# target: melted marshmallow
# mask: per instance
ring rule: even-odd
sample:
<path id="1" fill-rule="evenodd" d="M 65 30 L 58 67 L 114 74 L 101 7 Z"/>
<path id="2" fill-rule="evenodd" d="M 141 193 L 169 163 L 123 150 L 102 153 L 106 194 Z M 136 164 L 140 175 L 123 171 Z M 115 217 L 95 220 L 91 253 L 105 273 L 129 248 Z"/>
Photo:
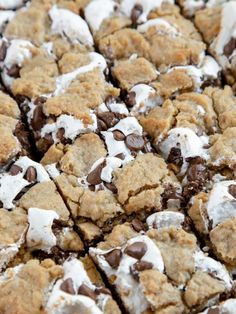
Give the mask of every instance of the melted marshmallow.
<path id="1" fill-rule="evenodd" d="M 162 211 L 164 212 L 158 212 L 153 214 L 148 217 L 146 221 L 149 228 L 159 229 L 164 228 L 168 228 L 172 226 L 176 227 L 177 228 L 181 228 L 183 223 L 184 223 L 185 218 L 183 214 L 178 212 L 166 211 Z"/>
<path id="2" fill-rule="evenodd" d="M 31 58 L 31 53 L 29 48 L 33 47 L 33 46 L 29 41 L 25 40 L 17 39 L 15 39 L 10 42 L 10 45 L 7 50 L 6 56 L 4 60 L 4 68 L 2 73 L 2 77 L 3 81 L 6 86 L 11 86 L 14 80 L 14 78 L 9 76 L 7 73 L 7 69 L 12 68 L 10 67 L 17 64 L 20 68 L 23 64 L 25 59 L 30 58 Z"/>
<path id="3" fill-rule="evenodd" d="M 6 24 L 15 16 L 15 12 L 10 10 L 5 10 L 7 11 L 0 11 L 0 32 L 3 32 L 4 29 Z"/>
<path id="4" fill-rule="evenodd" d="M 66 139 L 70 139 L 73 141 L 79 134 L 94 131 L 98 128 L 97 127 L 96 115 L 91 112 L 90 115 L 93 121 L 93 124 L 85 125 L 81 120 L 69 115 L 64 114 L 58 117 L 56 121 L 56 122 L 49 124 L 44 125 L 42 129 L 41 130 L 41 136 L 43 137 L 47 134 L 52 134 L 52 137 L 55 143 L 60 141 L 59 140 L 56 135 L 59 129 L 63 128 L 65 131 L 64 136 Z"/>
<path id="5" fill-rule="evenodd" d="M 147 251 L 141 259 L 141 261 L 149 262 L 153 264 L 153 269 L 156 269 L 163 273 L 164 269 L 164 263 L 159 249 L 150 238 L 145 235 L 140 235 L 127 241 L 126 245 L 121 248 L 123 254 L 119 265 L 117 269 L 112 268 L 106 260 L 104 254 L 108 253 L 110 250 L 105 251 L 100 249 L 94 248 L 90 248 L 90 254 L 95 257 L 98 261 L 100 268 L 105 272 L 108 277 L 115 275 L 115 280 L 114 284 L 126 307 L 131 314 L 140 314 L 144 312 L 149 306 L 148 302 L 143 294 L 142 289 L 140 285 L 132 276 L 130 272 L 130 267 L 138 260 L 124 253 L 125 248 L 130 245 L 136 242 L 141 242 L 145 243 L 147 247 Z"/>
<path id="6" fill-rule="evenodd" d="M 56 79 L 56 88 L 54 94 L 53 92 L 54 97 L 55 95 L 59 95 L 65 91 L 71 83 L 77 76 L 93 70 L 97 67 L 101 69 L 102 73 L 105 69 L 107 65 L 105 60 L 103 56 L 95 52 L 90 52 L 89 55 L 91 62 L 87 65 L 78 68 L 72 72 L 64 74 L 60 76 Z"/>
<path id="7" fill-rule="evenodd" d="M 28 212 L 28 216 L 29 228 L 26 235 L 27 246 L 33 249 L 39 249 L 44 251 L 49 252 L 52 247 L 56 245 L 57 240 L 52 230 L 52 226 L 54 219 L 59 219 L 59 215 L 55 211 L 36 208 L 29 208 Z"/>
<path id="8" fill-rule="evenodd" d="M 58 280 L 55 284 L 53 288 L 47 303 L 46 308 L 47 311 L 52 314 L 62 314 L 66 313 L 70 314 L 77 313 L 81 313 L 102 314 L 107 301 L 111 297 L 108 295 L 100 294 L 100 298 L 102 302 L 99 303 L 103 305 L 100 309 L 94 300 L 89 297 L 83 295 L 71 294 L 67 293 L 60 289 L 60 287 L 64 280 L 71 278 L 74 290 L 77 291 L 82 284 L 84 284 L 94 291 L 97 288 L 92 283 L 86 272 L 82 263 L 74 258 L 64 262 L 63 266 L 64 274 L 63 278 Z"/>
<path id="9" fill-rule="evenodd" d="M 145 84 L 137 84 L 129 91 L 135 93 L 135 105 L 133 106 L 131 111 L 134 112 L 144 113 L 146 112 L 153 107 L 161 105 L 163 101 L 162 97 L 158 94 L 154 88 Z"/>
<path id="10" fill-rule="evenodd" d="M 93 33 L 94 33 L 99 30 L 99 29 L 101 25 L 104 20 L 110 17 L 115 10 L 117 3 L 111 0 L 92 0 L 86 7 L 84 11 L 86 21 L 87 21 Z"/>
<path id="11" fill-rule="evenodd" d="M 236 216 L 236 200 L 228 191 L 229 186 L 233 184 L 234 185 L 236 185 L 236 181 L 230 180 L 232 181 L 222 181 L 215 184 L 214 184 L 213 188 L 210 193 L 209 198 L 207 205 L 207 211 L 209 219 L 212 221 L 212 228 L 225 221 Z"/>
<path id="12" fill-rule="evenodd" d="M 151 19 L 149 20 L 145 23 L 139 26 L 138 26 L 137 30 L 141 33 L 143 33 L 147 32 L 150 27 L 155 27 L 158 34 L 162 34 L 166 36 L 175 37 L 180 35 L 179 31 L 172 25 L 164 19 L 162 18 L 154 18 L 156 19 Z"/>
<path id="13" fill-rule="evenodd" d="M 45 168 L 49 174 L 49 176 L 53 179 L 55 179 L 58 175 L 59 177 L 60 173 L 56 166 L 56 163 L 51 164 L 47 165 L 46 164 Z"/>
<path id="14" fill-rule="evenodd" d="M 18 194 L 20 193 L 23 188 L 31 184 L 31 183 L 24 179 L 24 176 L 28 168 L 28 167 L 32 166 L 36 169 L 37 175 L 37 179 L 36 177 L 37 182 L 41 182 L 48 181 L 50 180 L 48 175 L 46 171 L 43 167 L 43 166 L 35 162 L 28 158 L 29 157 L 23 156 L 25 157 L 20 157 L 14 164 L 22 168 L 22 172 L 21 172 L 14 176 L 8 173 L 6 173 L 0 174 L 0 199 L 3 204 L 4 208 L 9 209 L 14 207 L 13 201 Z"/>
<path id="15" fill-rule="evenodd" d="M 25 0 L 0 0 L 0 9 L 15 9 L 21 6 L 25 3 Z"/>
<path id="16" fill-rule="evenodd" d="M 131 16 L 131 14 L 133 7 L 137 4 L 142 6 L 142 12 L 140 16 L 138 18 L 137 22 L 140 23 L 146 22 L 148 14 L 153 10 L 161 6 L 164 1 L 162 0 L 122 0 L 121 5 L 121 10 L 125 15 L 130 16 Z M 164 2 L 174 3 L 173 2 L 175 1 L 168 0 Z"/>
<path id="17" fill-rule="evenodd" d="M 228 291 L 232 288 L 232 280 L 229 274 L 224 265 L 217 261 L 212 258 L 205 256 L 203 252 L 201 251 L 196 251 L 194 254 L 195 268 L 204 272 L 211 273 L 213 277 L 214 277 L 223 281 Z"/>
<path id="18" fill-rule="evenodd" d="M 92 46 L 93 44 L 93 39 L 88 27 L 87 23 L 78 15 L 66 9 L 58 8 L 55 4 L 49 12 L 49 15 L 52 20 L 52 24 L 51 29 L 52 33 L 56 34 L 60 34 L 61 36 L 65 36 L 73 43 L 80 43 L 85 45 Z"/>

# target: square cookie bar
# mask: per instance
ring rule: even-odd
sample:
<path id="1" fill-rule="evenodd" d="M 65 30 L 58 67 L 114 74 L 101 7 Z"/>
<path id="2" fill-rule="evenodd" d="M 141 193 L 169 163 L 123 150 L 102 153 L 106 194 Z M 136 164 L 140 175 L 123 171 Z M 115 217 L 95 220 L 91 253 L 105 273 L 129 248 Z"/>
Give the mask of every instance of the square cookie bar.
<path id="1" fill-rule="evenodd" d="M 148 212 L 161 210 L 163 206 L 167 206 L 168 199 L 179 199 L 180 186 L 173 172 L 169 171 L 164 160 L 154 153 L 150 143 L 137 119 L 130 115 L 124 104 L 115 99 L 111 99 L 99 107 L 97 115 L 101 131 L 97 134 L 92 133 L 82 135 L 71 145 L 64 146 L 60 144 L 53 145 L 46 153 L 41 161 L 54 179 L 70 210 L 72 215 L 84 236 L 85 241 L 89 242 L 111 229 L 113 225 L 119 223 L 125 219 L 133 219 L 135 215 L 143 219 Z M 172 193 L 165 192 L 171 189 Z"/>
<path id="2" fill-rule="evenodd" d="M 0 216 L 1 243 L 0 256 L 0 268 L 4 268 L 16 254 L 31 253 L 40 257 L 51 256 L 56 260 L 60 260 L 66 257 L 70 251 L 79 252 L 83 252 L 83 244 L 80 238 L 73 228 L 73 224 L 69 212 L 57 190 L 55 184 L 50 180 L 49 176 L 43 166 L 33 161 L 24 155 L 7 167 L 0 175 L 0 199 L 1 203 Z"/>
<path id="3" fill-rule="evenodd" d="M 152 215 L 147 218 L 147 223 L 149 230 L 145 231 L 142 227 L 137 230 L 137 226 L 127 223 L 115 227 L 111 234 L 107 236 L 104 242 L 99 243 L 97 247 L 89 250 L 91 256 L 100 269 L 107 277 L 110 283 L 117 292 L 124 306 L 128 313 L 193 313 L 202 310 L 209 304 L 218 304 L 219 298 L 230 294 L 233 287 L 233 281 L 227 269 L 219 262 L 203 253 L 198 246 L 196 237 L 191 233 L 184 231 L 185 216 L 179 212 L 163 211 Z"/>
<path id="4" fill-rule="evenodd" d="M 227 1 L 219 5 L 209 8 L 204 9 L 197 12 L 195 18 L 195 23 L 197 27 L 203 35 L 204 39 L 208 43 L 209 47 L 209 51 L 216 59 L 222 67 L 227 81 L 229 85 L 235 86 L 236 73 L 235 46 L 235 19 L 236 5 L 235 1 Z"/>
<path id="5" fill-rule="evenodd" d="M 30 310 L 31 314 L 46 313 L 54 314 L 59 313 L 89 313 L 106 314 L 110 313 L 119 314 L 121 313 L 116 303 L 112 298 L 111 293 L 104 285 L 101 278 L 91 260 L 87 257 L 80 260 L 72 256 L 60 266 L 55 264 L 51 259 L 46 259 L 40 262 L 33 258 L 26 263 L 7 269 L 0 277 L 0 311 L 4 313 L 8 312 L 9 314 L 20 313 L 26 313 Z"/>

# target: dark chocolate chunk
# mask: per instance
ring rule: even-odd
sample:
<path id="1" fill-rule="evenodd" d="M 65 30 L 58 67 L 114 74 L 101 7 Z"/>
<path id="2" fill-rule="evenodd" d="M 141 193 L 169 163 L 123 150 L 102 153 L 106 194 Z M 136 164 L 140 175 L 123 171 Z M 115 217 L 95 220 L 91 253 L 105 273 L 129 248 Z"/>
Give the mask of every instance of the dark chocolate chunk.
<path id="1" fill-rule="evenodd" d="M 122 153 L 120 153 L 114 156 L 114 157 L 118 158 L 122 160 L 126 159 L 125 158 L 125 155 Z"/>
<path id="2" fill-rule="evenodd" d="M 136 94 L 133 90 L 132 92 L 130 92 L 126 95 L 125 100 L 125 104 L 126 102 L 127 106 L 132 107 L 136 104 L 136 100 L 135 96 L 136 98 Z"/>
<path id="3" fill-rule="evenodd" d="M 180 148 L 174 147 L 171 148 L 168 158 L 167 159 L 168 164 L 169 163 L 172 163 L 180 167 L 182 166 L 183 162 L 183 157 L 181 156 L 181 152 Z"/>
<path id="4" fill-rule="evenodd" d="M 117 141 L 124 141 L 125 137 L 125 136 L 121 131 L 117 130 L 116 130 L 112 132 L 113 134 L 114 139 Z"/>
<path id="5" fill-rule="evenodd" d="M 32 166 L 30 166 L 26 171 L 25 176 L 24 176 L 27 181 L 30 182 L 35 182 L 37 178 L 37 173 L 36 169 Z"/>
<path id="6" fill-rule="evenodd" d="M 22 168 L 18 166 L 13 164 L 10 169 L 9 171 L 11 175 L 15 176 L 16 175 L 23 171 L 23 169 Z"/>
<path id="7" fill-rule="evenodd" d="M 229 184 L 228 190 L 229 194 L 231 194 L 235 199 L 236 197 L 236 185 L 232 184 L 230 186 Z"/>
<path id="8" fill-rule="evenodd" d="M 101 183 L 102 181 L 100 176 L 101 176 L 102 169 L 105 167 L 106 163 L 105 161 L 101 163 L 100 163 L 95 169 L 88 174 L 87 178 L 87 182 L 91 185 L 96 185 Z"/>
<path id="9" fill-rule="evenodd" d="M 133 25 L 136 26 L 137 22 L 137 21 L 139 17 L 142 13 L 143 11 L 143 7 L 139 4 L 135 4 L 135 5 L 132 10 L 131 12 L 131 16 L 130 17 Z"/>
<path id="10" fill-rule="evenodd" d="M 114 113 L 110 112 L 101 112 L 103 113 L 98 113 L 98 118 L 102 120 L 106 125 L 109 128 L 113 127 L 118 121 L 118 119 L 116 118 Z"/>
<path id="11" fill-rule="evenodd" d="M 142 231 L 143 229 L 144 231 L 144 225 L 139 219 L 135 218 L 131 221 L 131 224 L 134 230 L 138 232 Z"/>
<path id="12" fill-rule="evenodd" d="M 122 253 L 120 249 L 115 249 L 105 254 L 104 256 L 106 260 L 112 268 L 117 268 L 119 266 L 122 255 Z"/>
<path id="13" fill-rule="evenodd" d="M 147 247 L 145 243 L 143 242 L 136 242 L 126 247 L 126 250 L 125 248 L 124 253 L 132 257 L 137 259 L 141 259 L 145 254 L 147 250 Z"/>
<path id="14" fill-rule="evenodd" d="M 60 286 L 60 289 L 65 292 L 73 295 L 76 294 L 76 293 L 73 286 L 73 282 L 71 278 L 66 278 L 68 279 L 64 280 Z"/>
<path id="15" fill-rule="evenodd" d="M 42 104 L 38 104 L 40 105 L 37 105 L 33 113 L 33 117 L 31 121 L 31 125 L 34 130 L 36 131 L 41 129 L 45 123 L 46 116 L 45 115 L 43 112 L 43 108 Z"/>
<path id="16" fill-rule="evenodd" d="M 111 294 L 110 290 L 104 287 L 99 287 L 95 289 L 95 292 L 98 294 L 106 294 L 111 295 Z"/>
<path id="17" fill-rule="evenodd" d="M 133 133 L 126 136 L 125 141 L 126 146 L 131 150 L 135 151 L 139 151 L 139 150 L 143 149 L 143 148 L 145 144 L 143 137 L 139 135 Z"/>
<path id="18" fill-rule="evenodd" d="M 89 297 L 94 300 L 96 300 L 97 295 L 95 291 L 90 288 L 85 284 L 83 284 L 79 287 L 78 292 L 78 294 L 84 295 Z"/>
<path id="19" fill-rule="evenodd" d="M 224 54 L 228 57 L 230 57 L 236 47 L 236 38 L 231 38 L 229 42 L 224 46 Z"/>
<path id="20" fill-rule="evenodd" d="M 13 65 L 7 70 L 7 74 L 11 77 L 16 78 L 18 78 L 20 74 L 20 67 L 16 64 L 14 65 Z"/>
<path id="21" fill-rule="evenodd" d="M 110 183 L 104 182 L 104 184 L 106 187 L 108 189 L 114 193 L 115 195 L 117 193 L 117 189 L 115 185 L 112 183 Z"/>
<path id="22" fill-rule="evenodd" d="M 6 57 L 7 49 L 7 45 L 5 41 L 3 41 L 0 48 L 0 61 L 4 61 L 5 57 Z"/>

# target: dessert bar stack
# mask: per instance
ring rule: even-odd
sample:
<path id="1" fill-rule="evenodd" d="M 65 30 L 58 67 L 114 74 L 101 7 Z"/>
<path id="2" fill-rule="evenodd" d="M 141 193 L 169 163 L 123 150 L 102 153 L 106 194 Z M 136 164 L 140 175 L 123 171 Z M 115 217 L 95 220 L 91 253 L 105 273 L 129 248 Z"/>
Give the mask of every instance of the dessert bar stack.
<path id="1" fill-rule="evenodd" d="M 222 314 L 234 314 L 236 302 L 235 283 L 236 255 L 236 57 L 236 1 L 212 0 L 206 1 L 186 0 L 60 0 L 0 0 L 0 314 L 84 314 L 185 314 L 189 313 Z"/>

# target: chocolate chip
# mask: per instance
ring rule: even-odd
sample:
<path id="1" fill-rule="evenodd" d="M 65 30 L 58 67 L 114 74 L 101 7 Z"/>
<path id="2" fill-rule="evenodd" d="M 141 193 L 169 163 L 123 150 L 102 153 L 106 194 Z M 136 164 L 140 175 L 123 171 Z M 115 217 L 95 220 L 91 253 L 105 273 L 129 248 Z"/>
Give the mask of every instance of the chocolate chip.
<path id="1" fill-rule="evenodd" d="M 20 73 L 20 67 L 16 64 L 14 65 L 12 65 L 8 70 L 7 68 L 7 73 L 10 77 L 17 78 L 19 77 Z"/>
<path id="2" fill-rule="evenodd" d="M 112 268 L 117 268 L 119 266 L 122 255 L 122 253 L 120 249 L 115 249 L 105 254 L 104 256 L 106 260 Z"/>
<path id="3" fill-rule="evenodd" d="M 221 313 L 219 308 L 217 307 L 218 308 L 214 308 L 208 309 L 207 314 L 220 314 Z"/>
<path id="4" fill-rule="evenodd" d="M 176 187 L 174 187 L 174 186 L 170 184 L 166 186 L 164 191 L 161 196 L 162 196 L 162 204 L 163 208 L 167 208 L 168 206 L 168 200 L 173 199 L 171 200 L 176 199 L 182 201 L 183 201 L 183 198 L 181 194 L 176 191 Z"/>
<path id="5" fill-rule="evenodd" d="M 231 194 L 235 199 L 236 197 L 236 185 L 232 184 L 230 186 L 229 184 L 228 190 L 229 194 Z"/>
<path id="6" fill-rule="evenodd" d="M 117 130 L 116 130 L 112 132 L 113 134 L 114 139 L 117 141 L 124 141 L 125 137 L 125 136 L 121 131 Z"/>
<path id="7" fill-rule="evenodd" d="M 208 171 L 206 165 L 199 163 L 200 164 L 195 164 L 189 165 L 187 173 L 187 177 L 188 181 L 192 181 L 205 182 L 207 180 L 208 176 Z"/>
<path id="8" fill-rule="evenodd" d="M 91 185 L 96 185 L 101 183 L 102 181 L 100 176 L 101 176 L 102 169 L 105 167 L 106 163 L 105 161 L 101 163 L 100 163 L 95 169 L 88 174 L 87 178 L 87 182 Z"/>
<path id="9" fill-rule="evenodd" d="M 101 112 L 103 113 L 98 113 L 98 118 L 102 120 L 106 125 L 109 128 L 113 127 L 118 121 L 118 119 L 116 118 L 114 113 L 110 112 Z"/>
<path id="10" fill-rule="evenodd" d="M 34 101 L 34 102 L 35 105 L 39 105 L 45 103 L 47 101 L 47 97 L 42 96 L 38 96 Z"/>
<path id="11" fill-rule="evenodd" d="M 37 178 L 37 173 L 36 169 L 32 166 L 29 166 L 27 170 L 24 177 L 25 177 L 25 179 L 29 182 L 35 182 Z"/>
<path id="12" fill-rule="evenodd" d="M 125 104 L 126 102 L 127 106 L 132 107 L 136 104 L 136 94 L 133 90 L 132 92 L 130 92 L 126 95 L 125 100 Z"/>
<path id="13" fill-rule="evenodd" d="M 136 242 L 126 247 L 126 250 L 125 248 L 124 253 L 132 257 L 137 259 L 141 259 L 143 257 L 147 250 L 147 247 L 145 243 L 143 242 Z"/>
<path id="14" fill-rule="evenodd" d="M 7 45 L 5 41 L 3 41 L 1 46 L 0 49 L 0 61 L 4 61 L 4 60 L 6 56 L 7 49 Z"/>
<path id="15" fill-rule="evenodd" d="M 114 156 L 114 157 L 118 158 L 122 160 L 126 159 L 125 158 L 125 155 L 122 153 L 120 153 Z"/>
<path id="16" fill-rule="evenodd" d="M 97 123 L 98 131 L 102 132 L 100 131 L 106 131 L 108 127 L 107 126 L 104 121 L 100 120 L 102 119 L 97 119 Z"/>
<path id="17" fill-rule="evenodd" d="M 143 261 L 138 261 L 130 267 L 130 271 L 135 280 L 139 281 L 139 273 L 142 271 L 146 270 L 151 269 L 153 268 L 153 264 L 149 262 Z"/>
<path id="18" fill-rule="evenodd" d="M 231 38 L 229 42 L 224 46 L 224 54 L 228 57 L 230 57 L 236 47 L 236 38 Z"/>
<path id="19" fill-rule="evenodd" d="M 180 149 L 176 147 L 172 147 L 170 151 L 169 155 L 167 159 L 167 162 L 172 163 L 180 167 L 182 166 L 183 162 L 183 157 L 181 155 L 181 151 Z"/>
<path id="20" fill-rule="evenodd" d="M 135 218 L 131 221 L 131 224 L 134 230 L 138 232 L 142 231 L 143 229 L 144 231 L 144 226 L 143 224 L 139 219 Z"/>
<path id="21" fill-rule="evenodd" d="M 96 300 L 97 294 L 96 296 L 96 292 L 87 286 L 88 285 L 83 284 L 79 287 L 78 292 L 78 294 L 84 295 L 89 297 L 94 300 Z"/>
<path id="22" fill-rule="evenodd" d="M 137 23 L 137 21 L 140 15 L 142 14 L 143 10 L 142 6 L 140 4 L 136 4 L 133 8 L 131 12 L 131 17 L 130 15 L 132 23 L 135 26 Z"/>
<path id="23" fill-rule="evenodd" d="M 95 291 L 97 294 L 106 294 L 111 295 L 111 294 L 110 290 L 104 287 L 98 287 L 100 288 L 96 288 Z"/>
<path id="24" fill-rule="evenodd" d="M 17 137 L 23 148 L 27 150 L 27 151 L 30 150 L 29 133 L 25 128 L 24 124 L 22 122 L 18 122 L 15 129 L 14 134 Z"/>
<path id="25" fill-rule="evenodd" d="M 16 175 L 23 171 L 23 169 L 22 168 L 18 166 L 13 164 L 10 169 L 9 171 L 11 175 L 15 176 Z"/>
<path id="26" fill-rule="evenodd" d="M 112 183 L 110 183 L 104 182 L 104 184 L 106 187 L 108 189 L 114 193 L 115 195 L 117 193 L 117 189 L 115 185 Z"/>
<path id="27" fill-rule="evenodd" d="M 145 144 L 143 137 L 139 135 L 133 133 L 126 136 L 125 141 L 126 146 L 131 150 L 136 151 L 143 149 L 143 148 Z"/>
<path id="28" fill-rule="evenodd" d="M 66 278 L 68 279 L 64 280 L 60 286 L 60 289 L 65 292 L 73 295 L 76 294 L 76 293 L 73 286 L 73 282 L 71 278 Z"/>
<path id="29" fill-rule="evenodd" d="M 63 128 L 59 128 L 56 134 L 57 138 L 62 142 L 64 139 L 65 129 Z"/>
<path id="30" fill-rule="evenodd" d="M 38 104 L 33 113 L 33 117 L 31 121 L 31 125 L 34 130 L 40 130 L 43 126 L 45 122 L 46 117 L 43 112 L 43 108 L 42 104 Z"/>

